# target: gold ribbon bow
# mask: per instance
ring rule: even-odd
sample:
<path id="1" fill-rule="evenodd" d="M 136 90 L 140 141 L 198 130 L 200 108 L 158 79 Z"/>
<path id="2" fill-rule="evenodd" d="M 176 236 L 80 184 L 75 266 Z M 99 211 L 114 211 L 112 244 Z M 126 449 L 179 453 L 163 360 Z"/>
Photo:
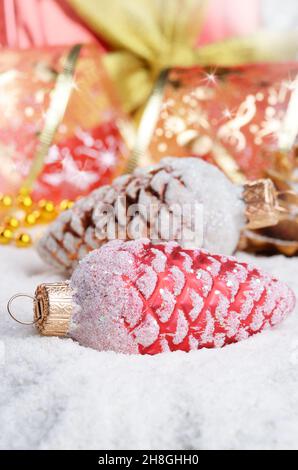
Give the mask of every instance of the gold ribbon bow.
<path id="1" fill-rule="evenodd" d="M 146 102 L 152 90 L 154 83 L 162 70 L 174 66 L 209 65 L 226 66 L 243 63 L 293 58 L 297 50 L 297 33 L 281 37 L 281 34 L 259 33 L 249 37 L 233 39 L 197 48 L 196 41 L 200 33 L 205 14 L 207 0 L 67 0 L 75 10 L 98 35 L 105 40 L 112 50 L 106 57 L 106 63 L 111 76 L 114 80 L 126 111 L 133 112 L 142 107 Z"/>

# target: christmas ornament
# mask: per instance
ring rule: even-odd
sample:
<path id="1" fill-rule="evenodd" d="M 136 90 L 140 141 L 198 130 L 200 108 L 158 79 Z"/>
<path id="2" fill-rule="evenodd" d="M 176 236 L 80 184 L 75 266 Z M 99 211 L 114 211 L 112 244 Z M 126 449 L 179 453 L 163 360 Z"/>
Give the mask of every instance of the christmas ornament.
<path id="1" fill-rule="evenodd" d="M 101 49 L 95 45 L 85 46 L 76 45 L 72 47 L 54 47 L 42 49 L 14 50 L 0 49 L 0 101 L 2 112 L 0 118 L 0 160 L 1 164 L 0 185 L 2 193 L 13 196 L 23 187 L 31 191 L 31 196 L 35 202 L 42 199 L 51 200 L 56 204 L 65 199 L 73 200 L 80 196 L 85 195 L 100 185 L 109 183 L 117 175 L 122 173 L 128 157 L 127 136 L 131 130 L 127 119 L 121 111 L 114 90 L 102 64 Z"/>
<path id="2" fill-rule="evenodd" d="M 144 116 L 140 126 L 141 132 L 138 139 L 137 157 L 135 163 L 141 162 L 147 152 L 153 161 L 158 162 L 164 155 L 183 156 L 197 156 L 215 164 L 221 168 L 232 181 L 239 182 L 266 177 L 268 170 L 290 174 L 294 168 L 294 144 L 298 131 L 297 121 L 298 91 L 298 63 L 274 64 L 250 65 L 226 68 L 204 68 L 200 67 L 184 68 L 173 68 L 163 75 L 156 84 L 152 97 L 154 101 L 154 111 L 147 115 L 145 107 Z M 149 99 L 148 107 L 152 106 Z"/>
<path id="3" fill-rule="evenodd" d="M 292 256 L 297 255 L 298 251 L 298 185 L 297 172 L 298 168 L 297 147 L 296 148 L 296 156 L 294 172 L 290 175 L 282 173 L 270 172 L 269 175 L 280 194 L 281 199 L 280 203 L 285 204 L 286 210 L 282 218 L 276 225 L 256 230 L 244 230 L 241 235 L 240 248 L 248 251 L 269 254 L 273 254 L 279 252 L 287 256 Z"/>
<path id="4" fill-rule="evenodd" d="M 295 303 L 294 294 L 286 285 L 248 264 L 239 262 L 234 258 L 211 254 L 204 250 L 185 250 L 174 242 L 156 245 L 145 239 L 129 242 L 115 240 L 94 251 L 83 259 L 73 274 L 69 283 L 43 284 L 38 287 L 34 298 L 35 324 L 42 335 L 68 336 L 76 340 L 82 345 L 91 347 L 101 351 L 112 351 L 131 354 L 155 354 L 163 352 L 180 350 L 187 351 L 203 348 L 219 347 L 242 340 L 280 322 L 293 310 Z M 12 298 L 8 305 L 9 313 L 14 316 L 11 309 Z"/>
<path id="5" fill-rule="evenodd" d="M 60 215 L 56 221 L 48 228 L 38 247 L 39 252 L 44 260 L 61 268 L 72 270 L 78 261 L 91 250 L 99 247 L 111 238 L 133 239 L 145 236 L 156 242 L 163 240 L 177 240 L 183 247 L 194 248 L 202 246 L 210 251 L 231 254 L 236 248 L 241 230 L 247 222 L 250 227 L 262 227 L 276 223 L 280 214 L 276 193 L 270 180 L 263 180 L 247 184 L 243 187 L 234 185 L 216 167 L 196 158 L 165 158 L 159 164 L 143 169 L 138 169 L 131 175 L 126 175 L 116 179 L 112 185 L 103 187 L 75 203 L 72 209 Z"/>

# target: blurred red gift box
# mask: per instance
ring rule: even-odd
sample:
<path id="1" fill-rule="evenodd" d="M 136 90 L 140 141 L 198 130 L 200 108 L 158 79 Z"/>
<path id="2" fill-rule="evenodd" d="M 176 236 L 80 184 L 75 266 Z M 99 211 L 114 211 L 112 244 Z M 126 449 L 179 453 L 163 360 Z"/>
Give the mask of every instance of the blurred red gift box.
<path id="1" fill-rule="evenodd" d="M 298 79 L 298 63 L 248 65 L 238 67 L 205 69 L 200 67 L 184 68 L 173 68 L 168 74 L 163 91 L 161 106 L 149 148 L 150 157 L 156 161 L 166 155 L 183 156 L 191 155 L 200 157 L 215 163 L 235 181 L 264 177 L 268 170 L 276 169 L 281 150 L 291 150 L 294 144 L 289 126 L 288 106 L 293 93 L 297 95 Z M 295 108 L 291 121 L 295 131 L 297 127 L 297 112 Z M 291 166 L 291 152 L 286 157 L 285 165 Z M 286 114 L 288 123 L 285 129 L 284 122 Z"/>
<path id="2" fill-rule="evenodd" d="M 67 47 L 53 47 L 45 49 L 31 49 L 22 51 L 0 50 L 0 102 L 2 111 L 0 118 L 0 155 L 1 159 L 0 192 L 15 193 L 21 186 L 33 183 L 33 195 L 34 199 L 47 198 L 57 201 L 65 198 L 74 199 L 78 196 L 86 194 L 99 185 L 108 183 L 125 167 L 128 156 L 128 149 L 124 137 L 128 122 L 121 112 L 113 88 L 101 62 L 100 51 L 96 45 L 73 48 Z M 65 104 L 65 115 L 63 108 Z"/>

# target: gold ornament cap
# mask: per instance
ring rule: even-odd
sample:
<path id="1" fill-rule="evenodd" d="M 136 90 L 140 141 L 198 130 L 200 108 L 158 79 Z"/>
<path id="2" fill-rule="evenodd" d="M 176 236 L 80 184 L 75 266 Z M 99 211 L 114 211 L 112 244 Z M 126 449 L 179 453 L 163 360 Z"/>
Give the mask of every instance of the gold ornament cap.
<path id="1" fill-rule="evenodd" d="M 68 282 L 59 282 L 61 283 L 42 284 L 37 287 L 34 300 L 34 323 L 41 334 L 47 336 L 66 336 L 68 332 L 73 309 L 72 290 Z"/>
<path id="2" fill-rule="evenodd" d="M 273 183 L 270 179 L 262 179 L 246 183 L 243 187 L 243 199 L 246 205 L 245 213 L 247 220 L 247 228 L 254 229 L 262 228 L 275 225 L 279 222 L 281 214 L 281 208 L 278 201 L 278 194 Z"/>

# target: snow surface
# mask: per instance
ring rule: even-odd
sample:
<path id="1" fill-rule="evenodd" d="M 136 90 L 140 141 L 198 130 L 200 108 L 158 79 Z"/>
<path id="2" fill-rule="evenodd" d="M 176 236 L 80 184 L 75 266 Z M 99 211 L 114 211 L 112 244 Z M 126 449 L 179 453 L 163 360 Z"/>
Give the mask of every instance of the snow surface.
<path id="1" fill-rule="evenodd" d="M 215 350 L 202 350 L 190 353 L 167 353 L 156 356 L 126 356 L 113 353 L 102 353 L 82 347 L 69 339 L 39 337 L 33 327 L 25 327 L 13 322 L 6 313 L 6 302 L 11 295 L 19 291 L 33 293 L 38 282 L 59 280 L 61 276 L 50 270 L 38 257 L 34 250 L 22 250 L 9 247 L 0 247 L 0 284 L 0 449 L 219 449 L 298 449 L 298 310 L 281 325 L 238 344 Z M 298 258 L 287 259 L 282 256 L 259 258 L 240 253 L 240 259 L 252 261 L 288 283 L 298 293 Z M 30 306 L 26 299 L 20 303 L 29 314 Z"/>

